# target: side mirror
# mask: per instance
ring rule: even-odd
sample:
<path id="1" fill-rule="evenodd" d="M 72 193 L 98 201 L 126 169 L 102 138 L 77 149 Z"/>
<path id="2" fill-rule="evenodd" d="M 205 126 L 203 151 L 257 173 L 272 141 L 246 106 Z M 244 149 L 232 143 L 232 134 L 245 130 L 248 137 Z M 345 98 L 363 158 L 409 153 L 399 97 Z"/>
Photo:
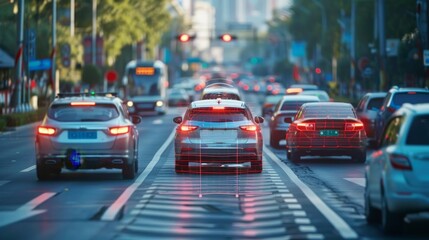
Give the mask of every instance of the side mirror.
<path id="1" fill-rule="evenodd" d="M 259 124 L 264 122 L 264 118 L 260 116 L 255 116 L 254 118 L 255 122 Z"/>
<path id="2" fill-rule="evenodd" d="M 286 117 L 285 119 L 284 117 L 284 122 L 287 123 L 292 123 L 294 121 L 294 117 Z"/>
<path id="3" fill-rule="evenodd" d="M 182 117 L 175 117 L 174 119 L 173 117 L 173 122 L 177 124 L 183 123 L 182 122 Z"/>
<path id="4" fill-rule="evenodd" d="M 133 124 L 137 124 L 141 123 L 142 119 L 142 117 L 138 115 L 131 115 L 131 120 Z"/>

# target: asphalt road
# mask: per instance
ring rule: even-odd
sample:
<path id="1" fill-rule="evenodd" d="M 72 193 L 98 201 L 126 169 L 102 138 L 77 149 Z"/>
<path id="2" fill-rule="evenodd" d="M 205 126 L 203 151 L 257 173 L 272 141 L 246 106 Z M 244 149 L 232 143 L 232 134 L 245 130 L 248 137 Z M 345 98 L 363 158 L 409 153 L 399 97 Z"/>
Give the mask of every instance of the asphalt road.
<path id="1" fill-rule="evenodd" d="M 207 175 L 174 173 L 174 151 L 172 142 L 175 125 L 172 121 L 173 116 L 180 116 L 185 108 L 172 108 L 166 116 L 146 116 L 138 127 L 140 132 L 139 172 L 135 180 L 123 180 L 120 170 L 102 169 L 98 170 L 64 171 L 58 178 L 43 182 L 37 181 L 34 163 L 34 124 L 18 128 L 14 131 L 0 133 L 0 239 L 180 239 L 374 239 L 386 239 L 377 226 L 367 226 L 363 214 L 364 164 L 355 163 L 346 158 L 306 158 L 298 164 L 288 162 L 284 149 L 273 149 L 266 145 L 264 149 L 264 169 L 262 174 L 243 174 Z M 420 221 L 406 224 L 404 234 L 392 239 L 429 238 L 424 228 L 429 221 Z M 260 109 L 257 96 L 248 95 L 246 100 L 257 115 Z M 268 129 L 265 123 L 263 129 L 265 144 L 268 144 Z"/>

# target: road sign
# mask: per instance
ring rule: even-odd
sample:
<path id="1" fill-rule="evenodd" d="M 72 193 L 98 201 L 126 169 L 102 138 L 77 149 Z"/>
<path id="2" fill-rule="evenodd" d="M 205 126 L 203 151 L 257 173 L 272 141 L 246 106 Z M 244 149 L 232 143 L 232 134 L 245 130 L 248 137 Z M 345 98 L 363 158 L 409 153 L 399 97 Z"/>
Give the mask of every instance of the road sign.
<path id="1" fill-rule="evenodd" d="M 117 80 L 118 76 L 118 73 L 114 70 L 110 70 L 106 72 L 105 77 L 108 83 L 113 83 Z"/>
<path id="2" fill-rule="evenodd" d="M 67 68 L 70 67 L 70 61 L 71 49 L 70 44 L 66 43 L 61 46 L 61 57 L 62 65 Z"/>
<path id="3" fill-rule="evenodd" d="M 52 60 L 50 59 L 41 59 L 37 60 L 33 60 L 29 61 L 29 67 L 28 65 L 29 71 L 46 70 L 50 69 L 52 65 Z"/>
<path id="4" fill-rule="evenodd" d="M 427 66 L 425 67 L 429 66 L 429 50 L 424 50 L 424 59 L 423 57 L 424 61 L 424 66 Z"/>
<path id="5" fill-rule="evenodd" d="M 34 60 L 36 57 L 36 37 L 35 30 L 33 29 L 28 29 L 27 34 L 27 53 L 28 60 Z"/>

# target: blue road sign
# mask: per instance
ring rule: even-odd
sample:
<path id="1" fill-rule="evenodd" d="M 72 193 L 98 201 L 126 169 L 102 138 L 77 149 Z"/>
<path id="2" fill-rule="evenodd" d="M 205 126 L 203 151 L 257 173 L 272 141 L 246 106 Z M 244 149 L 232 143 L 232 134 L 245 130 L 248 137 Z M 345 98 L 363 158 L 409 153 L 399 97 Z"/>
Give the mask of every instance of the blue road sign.
<path id="1" fill-rule="evenodd" d="M 46 70 L 50 69 L 52 65 L 52 63 L 51 59 L 40 59 L 38 60 L 33 60 L 29 61 L 29 71 Z"/>
<path id="2" fill-rule="evenodd" d="M 27 34 L 27 56 L 29 60 L 34 60 L 36 57 L 36 37 L 35 30 L 33 29 L 28 29 Z"/>

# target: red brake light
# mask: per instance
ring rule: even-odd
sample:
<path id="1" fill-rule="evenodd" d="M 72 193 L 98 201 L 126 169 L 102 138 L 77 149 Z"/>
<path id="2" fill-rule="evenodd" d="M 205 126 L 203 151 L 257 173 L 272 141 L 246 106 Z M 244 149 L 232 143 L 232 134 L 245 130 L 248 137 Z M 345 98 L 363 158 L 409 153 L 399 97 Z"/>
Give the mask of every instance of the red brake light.
<path id="1" fill-rule="evenodd" d="M 405 156 L 397 154 L 391 154 L 389 157 L 391 163 L 393 168 L 400 170 L 412 170 L 412 167 L 410 162 L 408 158 Z"/>
<path id="2" fill-rule="evenodd" d="M 297 123 L 297 129 L 300 131 L 315 131 L 315 123 Z"/>
<path id="3" fill-rule="evenodd" d="M 113 127 L 109 128 L 109 130 L 110 134 L 114 135 L 118 135 L 125 134 L 129 132 L 129 126 L 124 126 L 120 127 Z"/>
<path id="4" fill-rule="evenodd" d="M 257 126 L 255 125 L 242 125 L 244 126 L 240 126 L 240 129 L 247 131 L 255 131 L 257 130 Z"/>
<path id="5" fill-rule="evenodd" d="M 37 132 L 39 133 L 37 134 L 43 135 L 52 136 L 56 134 L 56 129 L 52 127 L 44 126 L 39 126 Z"/>
<path id="6" fill-rule="evenodd" d="M 215 106 L 211 108 L 214 110 L 223 110 L 226 108 L 222 106 Z"/>
<path id="7" fill-rule="evenodd" d="M 188 125 L 182 125 L 181 124 L 180 129 L 182 132 L 187 132 L 195 130 L 199 127 L 198 126 Z"/>
<path id="8" fill-rule="evenodd" d="M 289 88 L 286 90 L 287 94 L 297 94 L 303 91 L 303 89 L 301 88 Z"/>
<path id="9" fill-rule="evenodd" d="M 364 124 L 360 122 L 356 122 L 352 123 L 346 123 L 345 126 L 345 131 L 357 131 L 364 130 Z"/>
<path id="10" fill-rule="evenodd" d="M 94 102 L 71 102 L 70 105 L 73 106 L 94 106 L 97 104 Z"/>
<path id="11" fill-rule="evenodd" d="M 412 94 L 413 95 L 417 93 L 414 91 L 410 92 L 408 92 L 408 94 Z"/>

